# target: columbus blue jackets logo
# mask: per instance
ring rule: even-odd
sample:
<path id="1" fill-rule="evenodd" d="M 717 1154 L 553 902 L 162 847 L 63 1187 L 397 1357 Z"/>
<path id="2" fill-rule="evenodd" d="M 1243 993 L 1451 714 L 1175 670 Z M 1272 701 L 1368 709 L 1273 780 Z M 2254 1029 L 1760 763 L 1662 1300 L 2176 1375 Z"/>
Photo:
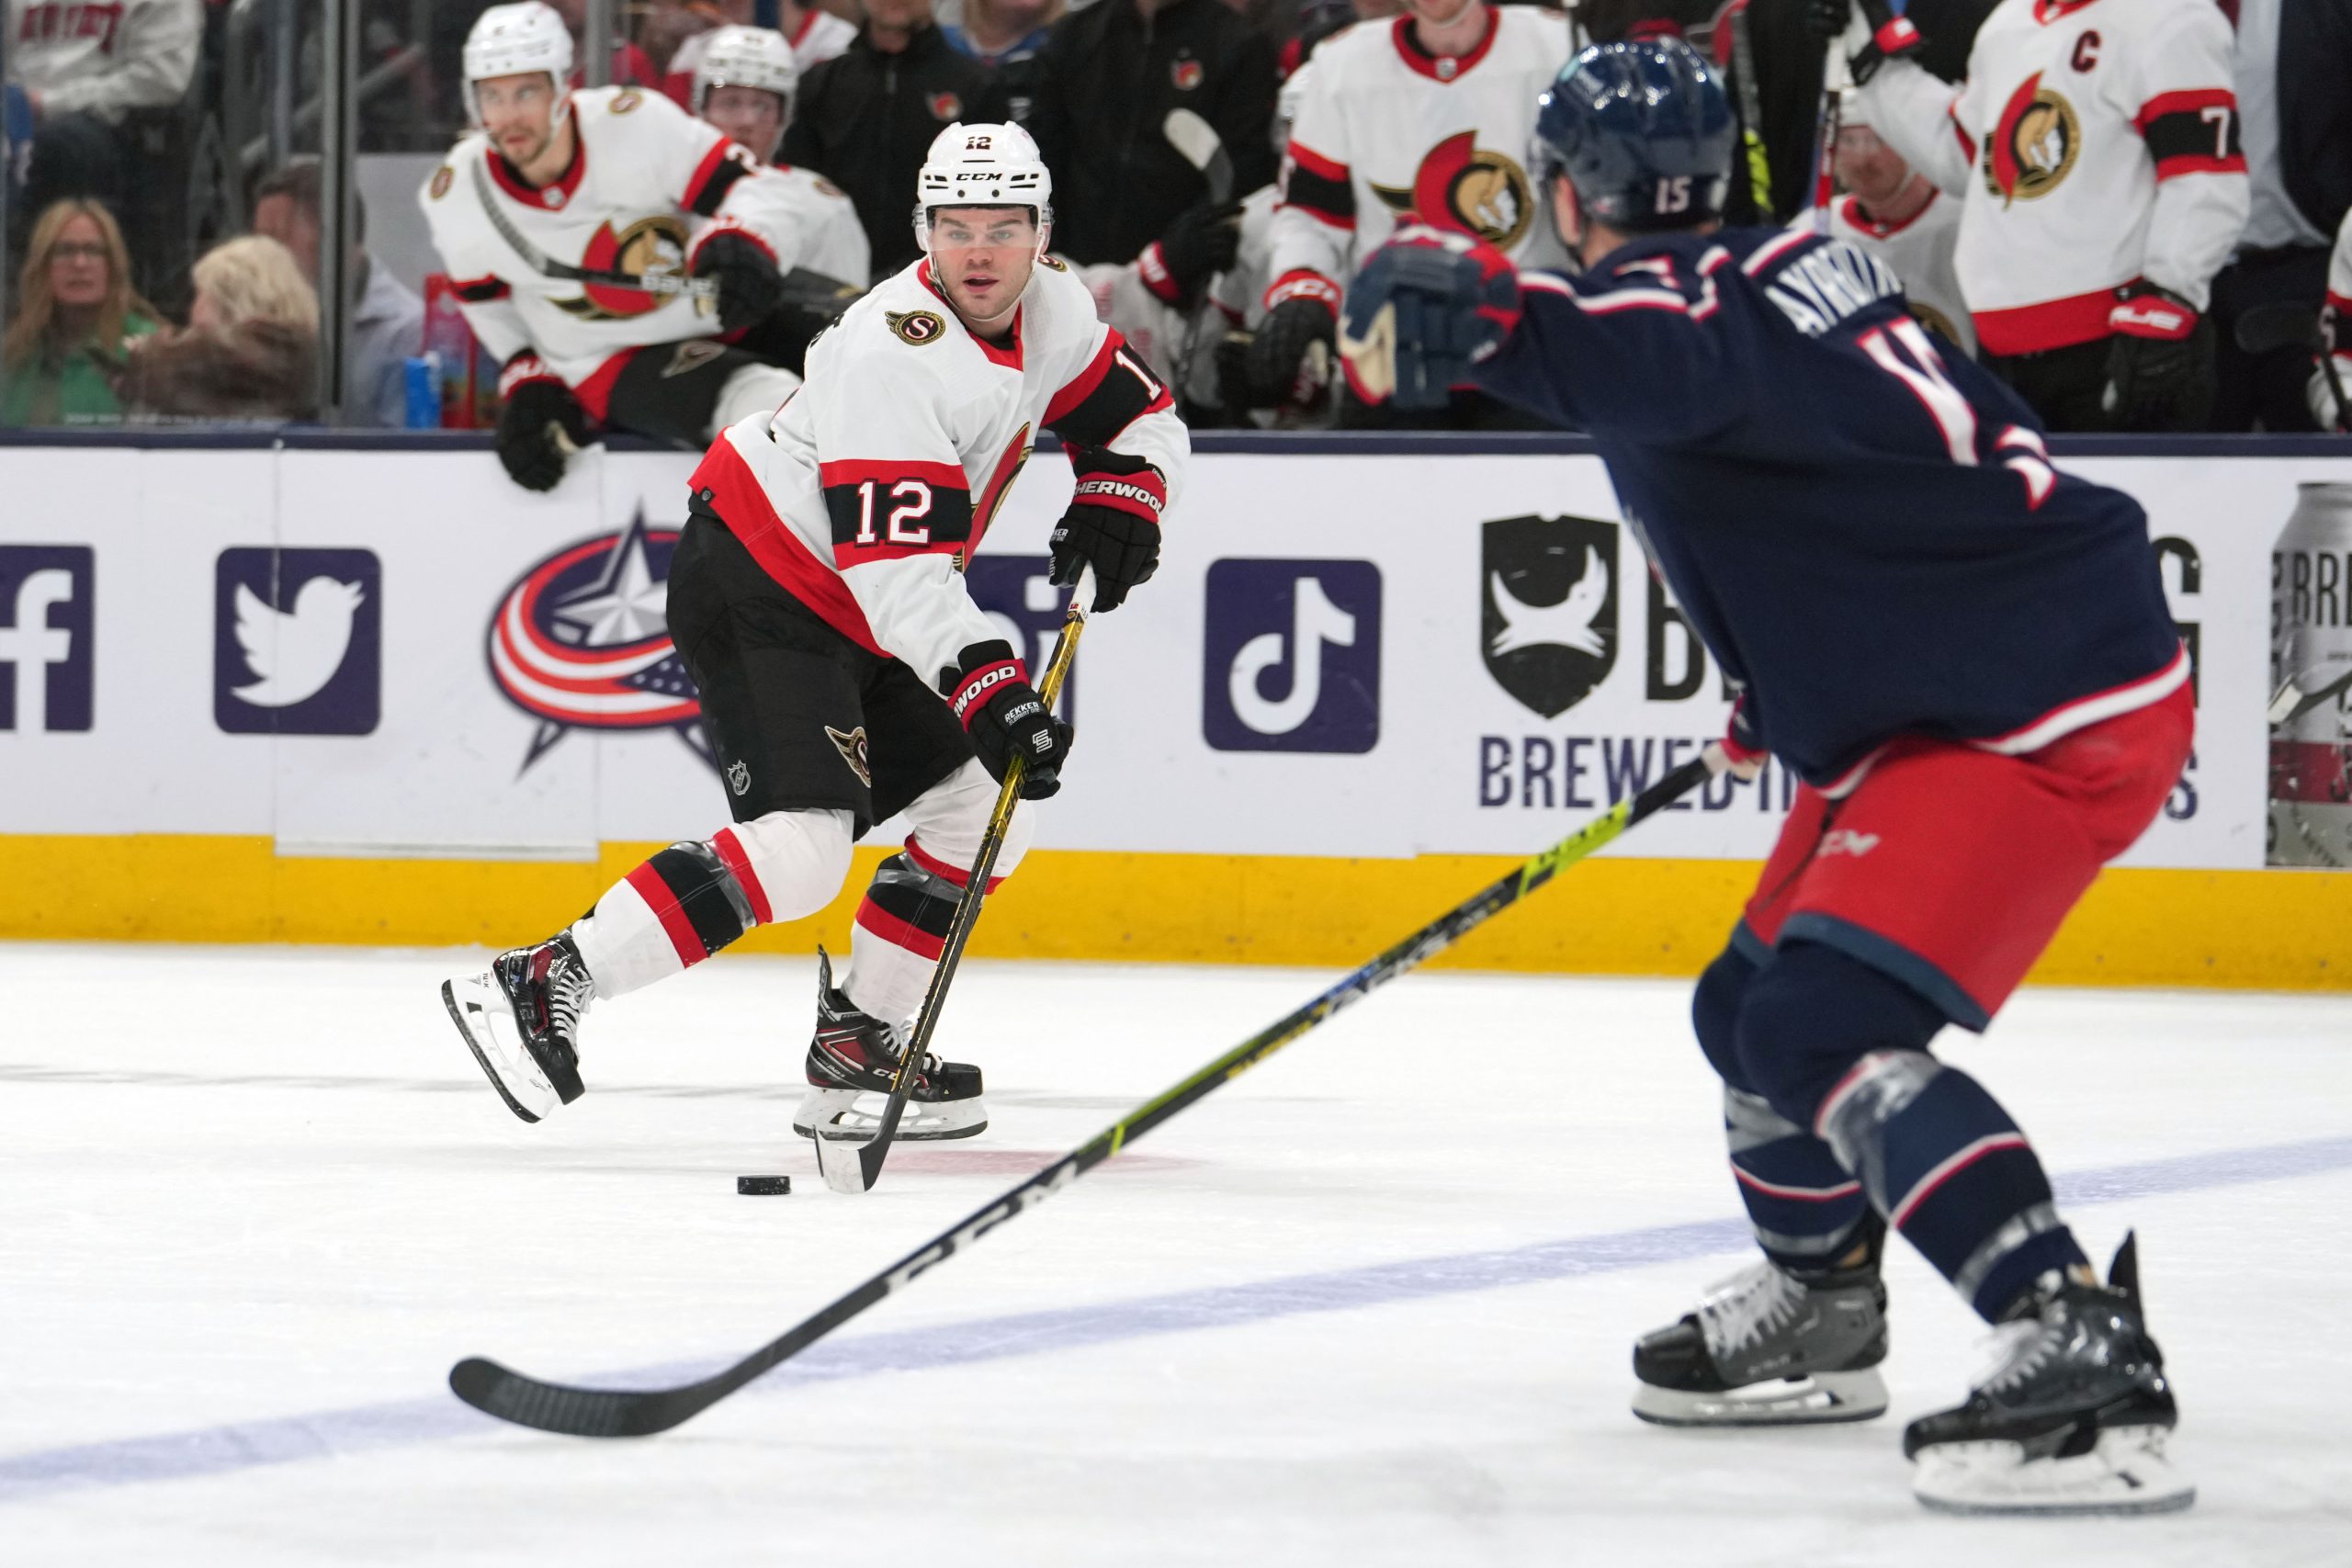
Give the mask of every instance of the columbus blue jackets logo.
<path id="1" fill-rule="evenodd" d="M 1504 153 L 1476 147 L 1475 132 L 1463 131 L 1442 141 L 1423 158 L 1409 189 L 1372 186 L 1381 201 L 1402 220 L 1410 214 L 1433 226 L 1470 233 L 1507 253 L 1523 238 L 1532 224 L 1534 206 L 1531 184 L 1521 164 Z"/>
<path id="2" fill-rule="evenodd" d="M 505 698 L 539 721 L 521 766 L 526 770 L 574 728 L 610 730 L 671 729 L 715 768 L 702 728 L 695 690 L 672 642 L 664 620 L 668 568 L 679 536 L 677 530 L 648 528 L 641 511 L 625 531 L 570 545 L 532 567 L 502 595 L 487 639 L 487 655 L 492 676 Z"/>
<path id="3" fill-rule="evenodd" d="M 1612 670 L 1618 651 L 1617 523 L 1571 516 L 1530 516 L 1486 522 L 1483 528 L 1481 632 L 1483 660 L 1498 683 L 1518 702 L 1548 719 L 1581 702 Z"/>
<path id="4" fill-rule="evenodd" d="M 2003 199 L 2004 208 L 2020 199 L 2036 199 L 2052 192 L 2070 174 L 2081 152 L 2082 131 L 2078 114 L 2065 97 L 2044 85 L 2038 72 L 2028 77 L 2009 98 L 1984 146 L 1984 171 L 1988 192 Z"/>

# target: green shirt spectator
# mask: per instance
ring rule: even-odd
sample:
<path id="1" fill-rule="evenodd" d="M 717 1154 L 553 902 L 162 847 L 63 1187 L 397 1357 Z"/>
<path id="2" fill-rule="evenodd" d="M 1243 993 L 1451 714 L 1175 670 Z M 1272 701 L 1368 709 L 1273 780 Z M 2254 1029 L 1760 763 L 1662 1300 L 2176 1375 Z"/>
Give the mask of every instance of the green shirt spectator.
<path id="1" fill-rule="evenodd" d="M 0 344 L 6 385 L 0 391 L 0 426 L 28 427 L 115 422 L 122 415 L 117 389 L 131 341 L 156 332 L 160 314 L 130 288 L 128 253 L 119 229 L 105 207 L 75 198 L 54 203 L 37 220 L 18 285 L 19 312 Z"/>

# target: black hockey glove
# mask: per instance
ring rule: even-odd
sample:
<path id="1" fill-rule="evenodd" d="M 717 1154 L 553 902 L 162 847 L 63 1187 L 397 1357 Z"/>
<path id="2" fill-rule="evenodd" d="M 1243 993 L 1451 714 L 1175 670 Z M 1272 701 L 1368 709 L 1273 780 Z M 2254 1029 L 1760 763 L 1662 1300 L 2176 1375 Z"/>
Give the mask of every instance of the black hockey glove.
<path id="1" fill-rule="evenodd" d="M 570 453 L 588 444 L 590 437 L 586 412 L 568 386 L 551 373 L 537 355 L 527 350 L 510 360 L 502 374 L 500 388 L 504 403 L 495 441 L 496 452 L 511 479 L 525 489 L 542 492 L 553 490 L 563 479 Z"/>
<path id="2" fill-rule="evenodd" d="M 2143 283 L 2121 290 L 2109 318 L 2111 339 L 2102 405 L 2117 430 L 2154 432 L 2201 429 L 2217 389 L 2213 332 L 2210 322 L 2182 297 L 2158 286 Z"/>
<path id="3" fill-rule="evenodd" d="M 1101 614 L 1119 607 L 1131 589 L 1149 580 L 1157 568 L 1160 544 L 1159 517 L 1166 500 L 1163 476 L 1141 458 L 1107 450 L 1079 448 L 1071 454 L 1078 477 L 1072 503 L 1050 536 L 1051 583 L 1076 584 L 1084 567 L 1093 567 L 1095 590 L 1090 611 Z"/>
<path id="4" fill-rule="evenodd" d="M 1826 47 L 1844 38 L 1855 83 L 1866 84 L 1885 60 L 1913 56 L 1924 48 L 1926 40 L 1907 17 L 1894 14 L 1884 0 L 1804 0 L 1804 19 L 1806 31 Z"/>
<path id="5" fill-rule="evenodd" d="M 1340 292 L 1329 280 L 1313 273 L 1300 272 L 1288 276 L 1268 290 L 1269 313 L 1255 330 L 1249 353 L 1250 402 L 1252 407 L 1306 406 L 1314 402 L 1329 383 Z"/>
<path id="6" fill-rule="evenodd" d="M 716 277 L 718 285 L 718 314 L 721 331 L 734 332 L 764 319 L 784 298 L 784 282 L 774 257 L 758 243 L 743 233 L 721 230 L 707 235 L 695 255 L 692 270 L 695 277 Z"/>
<path id="7" fill-rule="evenodd" d="M 1138 257 L 1138 271 L 1147 288 L 1166 304 L 1190 308 L 1213 276 L 1232 269 L 1238 260 L 1241 220 L 1241 205 L 1237 201 L 1216 206 L 1202 203 L 1188 209 Z"/>
<path id="8" fill-rule="evenodd" d="M 1073 740 L 1071 728 L 1050 715 L 1007 642 L 1000 639 L 966 647 L 956 666 L 941 671 L 940 684 L 953 711 L 966 728 L 978 758 L 992 778 L 1001 783 L 1013 756 L 1025 759 L 1019 794 L 1025 799 L 1046 799 L 1059 791 L 1058 773 Z"/>

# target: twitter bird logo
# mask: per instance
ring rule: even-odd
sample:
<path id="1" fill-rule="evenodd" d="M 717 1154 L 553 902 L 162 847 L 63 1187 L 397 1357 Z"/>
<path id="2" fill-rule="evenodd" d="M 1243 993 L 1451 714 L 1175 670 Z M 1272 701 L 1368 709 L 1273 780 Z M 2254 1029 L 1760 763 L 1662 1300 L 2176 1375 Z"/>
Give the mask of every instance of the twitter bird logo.
<path id="1" fill-rule="evenodd" d="M 380 699 L 380 566 L 370 551 L 239 548 L 222 552 L 217 583 L 215 714 L 220 728 L 232 733 L 366 734 L 376 728 Z"/>

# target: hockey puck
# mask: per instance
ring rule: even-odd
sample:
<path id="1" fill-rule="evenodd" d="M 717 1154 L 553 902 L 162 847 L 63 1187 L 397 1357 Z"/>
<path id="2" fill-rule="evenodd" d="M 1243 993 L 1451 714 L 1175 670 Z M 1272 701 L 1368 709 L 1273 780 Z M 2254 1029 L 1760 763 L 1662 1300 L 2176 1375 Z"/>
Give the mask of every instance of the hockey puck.
<path id="1" fill-rule="evenodd" d="M 737 1190 L 740 1195 L 786 1195 L 791 1191 L 790 1177 L 783 1175 L 743 1175 L 737 1178 Z"/>

